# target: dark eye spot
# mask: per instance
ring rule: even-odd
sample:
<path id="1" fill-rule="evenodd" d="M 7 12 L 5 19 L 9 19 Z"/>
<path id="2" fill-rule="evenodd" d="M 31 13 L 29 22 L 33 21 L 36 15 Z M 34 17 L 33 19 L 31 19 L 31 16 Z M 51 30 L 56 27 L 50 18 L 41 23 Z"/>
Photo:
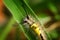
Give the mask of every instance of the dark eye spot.
<path id="1" fill-rule="evenodd" d="M 28 22 L 27 21 L 23 21 L 19 24 L 23 24 Z"/>
<path id="2" fill-rule="evenodd" d="M 27 21 L 24 21 L 24 23 L 27 23 Z"/>

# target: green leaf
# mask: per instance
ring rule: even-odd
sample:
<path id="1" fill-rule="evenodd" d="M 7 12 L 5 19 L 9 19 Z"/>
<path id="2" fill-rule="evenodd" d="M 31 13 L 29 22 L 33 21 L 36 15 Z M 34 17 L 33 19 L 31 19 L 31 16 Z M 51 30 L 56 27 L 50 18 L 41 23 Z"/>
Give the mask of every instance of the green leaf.
<path id="1" fill-rule="evenodd" d="M 14 0 L 4 0 L 4 3 L 9 10 L 12 14 L 13 18 L 18 22 L 16 23 L 19 23 L 20 28 L 23 32 L 27 38 L 29 40 L 36 40 L 36 37 L 29 31 L 26 30 L 28 29 L 25 29 L 23 25 L 20 24 L 23 19 L 24 17 L 25 19 L 26 13 L 22 7 L 23 3 L 22 4 L 21 0 L 16 0 L 18 1 Z M 20 2 L 21 2 L 21 3 L 20 4 Z"/>
<path id="2" fill-rule="evenodd" d="M 4 3 L 8 9 L 11 13 L 13 17 L 17 22 L 18 23 L 20 28 L 23 32 L 24 33 L 28 40 L 38 40 L 36 39 L 36 36 L 33 35 L 32 33 L 31 30 L 25 28 L 25 26 L 23 26 L 22 24 L 20 24 L 21 22 L 26 16 L 28 14 L 29 15 L 33 16 L 38 21 L 41 23 L 41 27 L 44 27 L 44 25 L 40 22 L 40 20 L 38 16 L 36 16 L 35 12 L 31 8 L 29 5 L 26 1 L 26 0 L 4 0 Z M 24 9 L 24 7 L 26 8 Z M 47 34 L 48 36 L 50 36 Z M 26 14 L 27 11 L 27 14 Z M 27 9 L 25 10 L 25 9 Z"/>

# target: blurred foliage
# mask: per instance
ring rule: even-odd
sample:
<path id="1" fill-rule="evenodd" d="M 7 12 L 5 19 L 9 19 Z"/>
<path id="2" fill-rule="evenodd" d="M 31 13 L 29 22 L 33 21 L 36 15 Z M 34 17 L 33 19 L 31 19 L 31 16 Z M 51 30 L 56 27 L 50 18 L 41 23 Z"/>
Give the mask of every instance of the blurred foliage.
<path id="1" fill-rule="evenodd" d="M 60 1 L 59 0 L 49 0 L 49 1 L 48 0 L 3 0 L 3 2 L 9 11 L 12 13 L 10 15 L 12 14 L 11 20 L 10 18 L 8 24 L 5 27 L 2 33 L 0 34 L 1 36 L 0 36 L 0 40 L 5 40 L 6 37 L 6 38 L 11 29 L 12 29 L 12 25 L 16 22 L 20 25 L 17 27 L 17 29 L 16 29 L 16 39 L 15 40 L 20 40 L 20 38 L 19 38 L 20 36 L 19 36 L 21 34 L 19 33 L 20 31 L 23 31 L 24 35 L 26 36 L 27 39 L 26 40 L 38 40 L 37 37 L 32 33 L 32 30 L 28 29 L 21 23 L 22 21 L 26 17 L 27 14 L 33 16 L 35 18 L 36 21 L 39 21 L 41 23 L 41 26 L 43 26 L 46 33 L 48 40 L 53 40 L 53 39 L 57 39 L 58 37 L 60 35 L 58 34 L 57 29 L 54 29 L 54 30 L 48 32 L 48 30 L 46 31 L 45 29 L 48 29 L 49 28 L 49 26 L 48 27 L 45 26 L 46 23 L 49 24 L 49 23 L 46 22 L 49 22 L 50 21 L 50 23 L 52 23 L 53 24 L 53 22 L 55 23 L 55 22 L 60 21 L 60 5 L 59 4 L 60 4 Z M 52 20 L 53 22 L 51 22 Z M 19 32 L 18 30 L 20 30 Z M 28 13 L 26 14 L 26 13 Z M 0 28 L 1 29 L 1 28 Z M 1 30 L 0 30 L 1 31 Z M 50 38 L 51 37 L 51 38 Z"/>

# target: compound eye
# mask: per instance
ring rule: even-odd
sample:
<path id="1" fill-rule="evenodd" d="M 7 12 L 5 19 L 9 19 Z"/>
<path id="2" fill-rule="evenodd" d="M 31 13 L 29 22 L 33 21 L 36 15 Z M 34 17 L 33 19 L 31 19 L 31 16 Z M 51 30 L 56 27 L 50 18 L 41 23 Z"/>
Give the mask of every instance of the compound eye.
<path id="1" fill-rule="evenodd" d="M 27 23 L 27 21 L 24 21 L 24 23 Z"/>
<path id="2" fill-rule="evenodd" d="M 23 21 L 23 25 L 26 25 L 27 23 L 27 21 Z"/>
<path id="3" fill-rule="evenodd" d="M 27 23 L 28 22 L 24 20 L 20 23 L 23 24 Z"/>

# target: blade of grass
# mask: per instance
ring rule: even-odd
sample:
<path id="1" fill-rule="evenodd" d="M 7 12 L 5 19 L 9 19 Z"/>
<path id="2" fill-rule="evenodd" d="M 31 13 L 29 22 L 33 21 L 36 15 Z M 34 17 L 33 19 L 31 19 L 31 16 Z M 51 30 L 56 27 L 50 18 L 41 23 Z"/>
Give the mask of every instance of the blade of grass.
<path id="1" fill-rule="evenodd" d="M 15 19 L 18 19 L 16 20 L 19 24 L 21 21 L 21 20 L 24 16 L 21 14 L 25 11 L 21 12 L 20 10 L 16 4 L 15 4 L 13 0 L 4 0 L 4 3 L 9 10 L 12 14 Z M 18 15 L 18 16 L 17 17 L 17 15 Z"/>
<path id="2" fill-rule="evenodd" d="M 24 26 L 20 24 L 21 21 L 25 16 L 23 16 L 25 13 L 22 12 L 22 10 L 19 9 L 19 7 L 21 7 L 22 8 L 22 6 L 19 6 L 19 4 L 17 4 L 18 2 L 16 2 L 14 0 L 6 0 L 4 2 L 6 6 L 12 14 L 15 20 L 18 22 L 21 29 L 21 28 L 25 35 L 28 38 L 28 40 L 34 40 L 34 38 L 32 38 L 32 35 L 28 35 L 32 33 L 26 32 L 26 29 L 24 29 Z M 39 20 L 40 23 L 41 23 L 39 18 L 36 16 L 35 12 L 30 8 L 30 6 L 27 4 L 26 0 L 23 0 L 26 5 L 25 6 L 27 7 L 27 11 L 29 11 L 32 16 L 34 16 L 36 19 Z M 21 4 L 20 4 L 21 5 Z M 18 5 L 18 6 L 17 5 Z M 43 26 L 43 25 L 42 26 Z"/>
<path id="3" fill-rule="evenodd" d="M 36 18 L 41 24 L 41 25 L 43 28 L 43 29 L 48 37 L 47 38 L 48 40 L 52 40 L 49 34 L 48 33 L 47 31 L 46 33 L 46 29 L 44 27 L 43 22 L 42 24 L 39 18 L 31 8 L 27 2 L 25 1 L 27 0 L 23 0 L 26 5 L 27 5 L 29 11 L 30 9 L 31 13 L 30 14 Z"/>
<path id="4" fill-rule="evenodd" d="M 34 40 L 36 38 L 32 36 L 34 35 L 31 35 L 31 33 L 28 33 L 26 29 L 24 29 L 24 25 L 23 27 L 20 23 L 25 16 L 23 15 L 26 15 L 23 10 L 20 9 L 23 9 L 22 6 L 19 6 L 22 4 L 19 4 L 19 1 L 16 2 L 16 0 L 4 0 L 4 3 L 9 10 L 12 14 L 14 18 L 17 22 L 18 23 L 19 23 L 20 28 L 23 32 L 27 38 L 29 40 Z M 20 8 L 18 7 L 22 7 Z M 23 11 L 23 12 L 22 13 L 22 11 Z"/>

